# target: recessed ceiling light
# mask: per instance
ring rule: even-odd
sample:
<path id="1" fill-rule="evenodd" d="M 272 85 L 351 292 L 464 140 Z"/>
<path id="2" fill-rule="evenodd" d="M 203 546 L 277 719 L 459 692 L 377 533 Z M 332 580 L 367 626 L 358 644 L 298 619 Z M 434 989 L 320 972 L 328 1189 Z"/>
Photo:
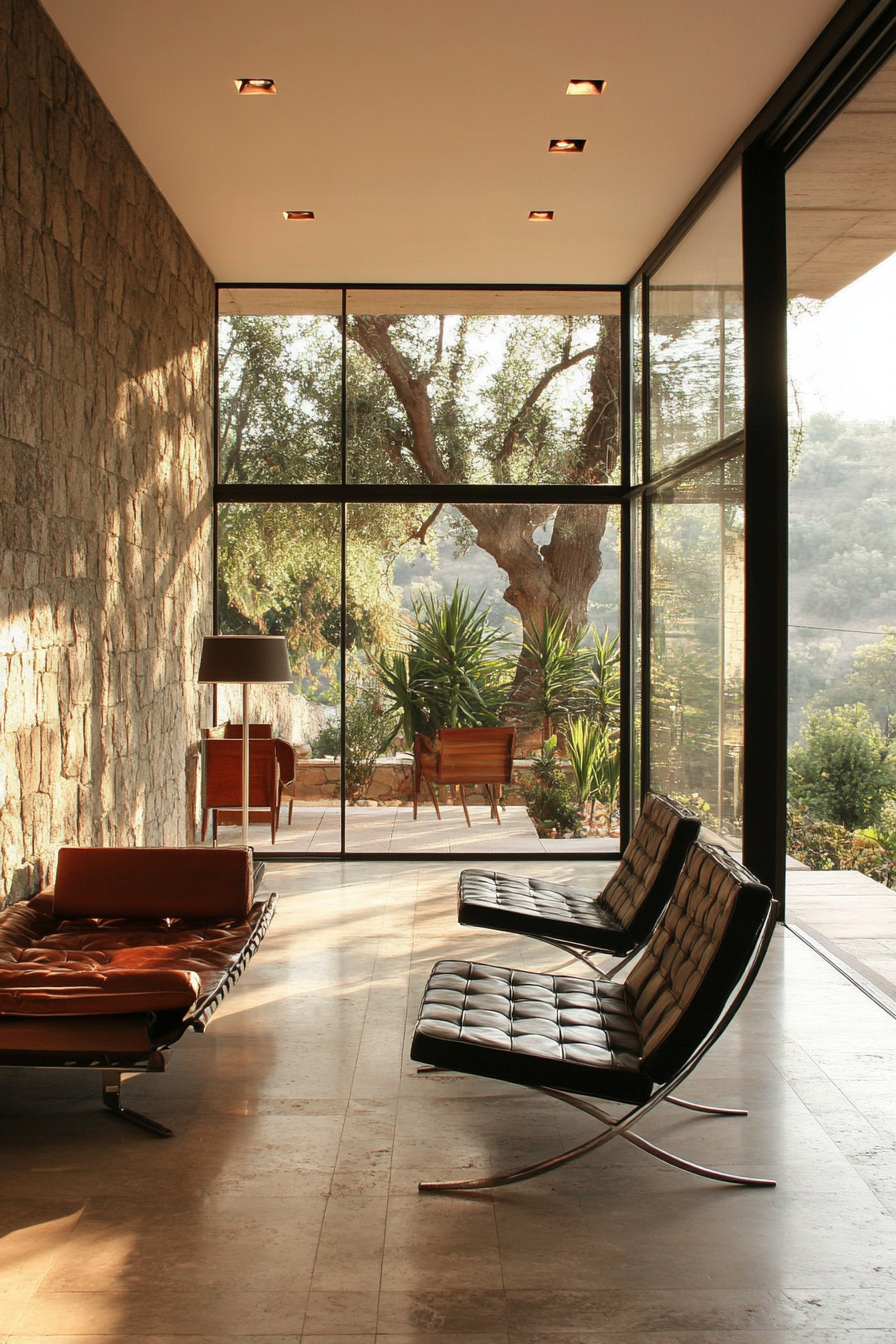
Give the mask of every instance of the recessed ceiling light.
<path id="1" fill-rule="evenodd" d="M 534 210 L 529 212 L 528 217 L 528 222 L 549 222 L 553 221 L 554 215 L 554 210 Z"/>
<path id="2" fill-rule="evenodd" d="M 586 143 L 585 139 L 573 139 L 563 138 L 561 139 L 551 139 L 549 145 L 549 153 L 583 153 Z"/>
<path id="3" fill-rule="evenodd" d="M 305 221 L 314 220 L 315 216 L 313 211 L 305 210 L 288 210 L 283 212 L 284 219 L 288 221 Z"/>
<path id="4" fill-rule="evenodd" d="M 598 95 L 602 93 L 606 86 L 606 80 L 600 79 L 571 79 L 568 84 L 566 91 L 566 95 Z"/>
<path id="5" fill-rule="evenodd" d="M 277 92 L 275 81 L 269 78 L 236 78 L 234 82 L 238 93 L 242 95 L 271 95 Z"/>

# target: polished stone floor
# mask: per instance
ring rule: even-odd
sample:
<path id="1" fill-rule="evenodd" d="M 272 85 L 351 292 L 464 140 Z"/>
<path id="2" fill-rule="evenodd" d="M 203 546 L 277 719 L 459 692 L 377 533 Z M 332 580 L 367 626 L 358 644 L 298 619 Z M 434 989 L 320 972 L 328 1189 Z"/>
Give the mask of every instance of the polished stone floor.
<path id="1" fill-rule="evenodd" d="M 447 1344 L 873 1344 L 896 1342 L 896 1022 L 792 934 L 781 931 L 745 1010 L 687 1086 L 692 1097 L 750 1106 L 749 1119 L 705 1119 L 667 1108 L 644 1123 L 644 1133 L 697 1159 L 778 1178 L 774 1191 L 721 1187 L 673 1169 L 622 1143 L 539 1180 L 494 1192 L 454 1197 L 420 1196 L 417 1179 L 481 1171 L 545 1156 L 586 1136 L 590 1122 L 553 1101 L 506 1086 L 450 1075 L 418 1076 L 407 1058 L 407 1038 L 426 971 L 444 953 L 547 969 L 558 955 L 522 940 L 456 927 L 452 894 L 458 865 L 387 862 L 269 866 L 266 885 L 283 893 L 280 910 L 261 950 L 205 1036 L 189 1036 L 174 1052 L 168 1074 L 127 1083 L 130 1103 L 175 1128 L 178 1137 L 162 1141 L 100 1112 L 98 1080 L 79 1073 L 3 1071 L 0 1130 L 0 1339 L 3 1343 L 208 1344 L 234 1340 L 271 1344 L 400 1344 L 432 1337 Z M 598 885 L 601 866 L 563 860 L 547 867 L 582 886 Z"/>

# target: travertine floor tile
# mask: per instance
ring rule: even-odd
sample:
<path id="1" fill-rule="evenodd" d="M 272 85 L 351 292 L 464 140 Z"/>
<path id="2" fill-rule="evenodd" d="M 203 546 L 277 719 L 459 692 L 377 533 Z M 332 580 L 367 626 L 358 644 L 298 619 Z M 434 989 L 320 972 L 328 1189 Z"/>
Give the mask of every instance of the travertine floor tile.
<path id="1" fill-rule="evenodd" d="M 284 1344 L 403 1344 L 432 1337 L 453 1344 L 896 1344 L 896 1024 L 805 945 L 781 932 L 743 1013 L 683 1090 L 696 1100 L 748 1107 L 749 1118 L 706 1119 L 663 1105 L 642 1126 L 659 1144 L 727 1168 L 776 1175 L 777 1190 L 722 1189 L 660 1163 L 622 1141 L 530 1183 L 462 1197 L 419 1196 L 418 1179 L 463 1177 L 551 1156 L 592 1134 L 594 1121 L 556 1101 L 482 1078 L 417 1073 L 406 1052 L 421 989 L 433 960 L 443 955 L 554 971 L 566 958 L 550 946 L 455 924 L 456 862 L 425 867 L 396 862 L 268 866 L 267 885 L 284 893 L 270 936 L 205 1036 L 190 1036 L 176 1047 L 168 1074 L 127 1082 L 129 1104 L 173 1126 L 177 1137 L 164 1143 L 101 1112 L 98 1078 L 76 1073 L 5 1070 L 0 1130 L 0 1341 L 4 1344 L 198 1344 L 234 1340 Z M 586 890 L 599 886 L 602 869 L 562 856 L 542 870 Z"/>

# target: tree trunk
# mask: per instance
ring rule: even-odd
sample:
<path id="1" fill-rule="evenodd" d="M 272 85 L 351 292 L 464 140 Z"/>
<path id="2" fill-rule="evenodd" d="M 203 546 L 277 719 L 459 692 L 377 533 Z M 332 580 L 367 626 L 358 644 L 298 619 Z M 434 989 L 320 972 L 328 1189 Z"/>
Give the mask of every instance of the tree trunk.
<path id="1" fill-rule="evenodd" d="M 532 632 L 540 627 L 545 612 L 567 611 L 575 625 L 586 624 L 588 595 L 602 568 L 601 544 L 607 524 L 607 505 L 586 502 L 554 506 L 465 504 L 455 506 L 476 530 L 477 542 L 509 576 L 504 599 L 519 611 L 524 626 Z M 355 316 L 347 334 L 384 370 L 407 414 L 412 435 L 414 457 L 431 484 L 451 484 L 451 478 L 438 452 L 428 388 L 432 375 L 416 375 L 393 343 L 390 334 L 391 318 Z M 570 471 L 570 480 L 584 485 L 608 482 L 618 456 L 618 379 L 620 324 L 618 318 L 603 318 L 590 385 L 592 404 Z M 581 356 L 567 357 L 544 374 L 523 405 L 529 409 L 557 374 L 577 361 Z M 551 541 L 538 546 L 532 535 L 554 515 Z"/>

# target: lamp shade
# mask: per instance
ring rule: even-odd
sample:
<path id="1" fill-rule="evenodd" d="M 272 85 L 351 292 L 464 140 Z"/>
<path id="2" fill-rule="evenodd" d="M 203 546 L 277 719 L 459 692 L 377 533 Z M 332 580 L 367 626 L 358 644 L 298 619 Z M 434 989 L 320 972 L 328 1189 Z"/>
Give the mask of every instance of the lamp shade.
<path id="1" fill-rule="evenodd" d="M 219 635 L 204 638 L 197 681 L 201 683 L 277 683 L 293 681 L 285 636 Z"/>

